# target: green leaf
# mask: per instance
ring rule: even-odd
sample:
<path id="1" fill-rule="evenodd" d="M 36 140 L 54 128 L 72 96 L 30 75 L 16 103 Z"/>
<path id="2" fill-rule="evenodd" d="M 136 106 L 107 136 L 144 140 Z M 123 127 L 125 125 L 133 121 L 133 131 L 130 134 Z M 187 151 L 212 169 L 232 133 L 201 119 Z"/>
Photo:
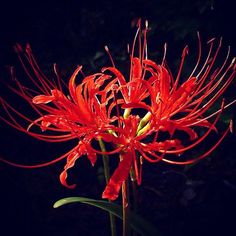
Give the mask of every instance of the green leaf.
<path id="1" fill-rule="evenodd" d="M 94 206 L 109 212 L 110 213 L 116 216 L 121 219 L 122 219 L 122 207 L 112 202 L 102 201 L 104 200 L 98 200 L 80 197 L 67 197 L 69 198 L 64 198 L 59 200 L 55 203 L 53 207 L 56 208 L 60 207 L 60 206 L 72 203 L 78 202 Z M 142 235 L 149 236 L 157 236 L 161 235 L 157 230 L 156 228 L 143 218 L 136 214 L 132 212 L 130 212 L 130 223 L 132 228 L 138 233 Z"/>

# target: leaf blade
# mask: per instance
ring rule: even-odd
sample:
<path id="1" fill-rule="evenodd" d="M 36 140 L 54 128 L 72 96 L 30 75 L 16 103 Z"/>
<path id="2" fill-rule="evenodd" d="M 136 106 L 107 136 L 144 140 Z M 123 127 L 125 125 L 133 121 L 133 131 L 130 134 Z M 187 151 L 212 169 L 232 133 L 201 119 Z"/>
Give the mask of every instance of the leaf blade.
<path id="1" fill-rule="evenodd" d="M 72 203 L 81 203 L 97 207 L 110 213 L 121 219 L 122 219 L 122 207 L 112 202 L 110 202 L 102 200 L 97 200 L 88 198 L 80 197 L 67 197 L 69 198 L 65 198 L 61 199 L 54 203 L 53 207 L 55 208 Z M 158 232 L 156 228 L 143 218 L 136 214 L 132 212 L 130 212 L 130 223 L 132 228 L 138 233 L 144 236 L 159 236 L 161 235 L 159 231 Z"/>

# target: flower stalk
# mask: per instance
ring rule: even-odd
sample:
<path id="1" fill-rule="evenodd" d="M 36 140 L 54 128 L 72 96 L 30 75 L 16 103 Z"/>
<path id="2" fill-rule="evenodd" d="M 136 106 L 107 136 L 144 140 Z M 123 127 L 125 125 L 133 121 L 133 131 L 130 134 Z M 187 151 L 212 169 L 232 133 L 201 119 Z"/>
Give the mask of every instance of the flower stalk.
<path id="1" fill-rule="evenodd" d="M 109 160 L 107 155 L 105 154 L 103 154 L 102 157 L 103 162 L 104 174 L 106 184 L 108 184 L 109 178 L 110 180 Z M 117 235 L 116 232 L 116 223 L 115 216 L 111 213 L 109 213 L 110 222 L 111 232 L 111 236 L 115 236 Z M 100 147 L 102 152 L 106 152 L 106 149 L 104 143 L 101 138 L 98 139 L 99 145 Z M 108 199 L 109 202 L 112 202 L 110 201 L 112 200 Z"/>
<path id="2" fill-rule="evenodd" d="M 122 213 L 123 219 L 122 217 L 123 223 L 123 227 L 122 236 L 129 236 L 130 234 L 130 221 L 129 212 L 130 208 L 129 195 L 129 188 L 128 179 L 124 181 L 122 185 Z"/>

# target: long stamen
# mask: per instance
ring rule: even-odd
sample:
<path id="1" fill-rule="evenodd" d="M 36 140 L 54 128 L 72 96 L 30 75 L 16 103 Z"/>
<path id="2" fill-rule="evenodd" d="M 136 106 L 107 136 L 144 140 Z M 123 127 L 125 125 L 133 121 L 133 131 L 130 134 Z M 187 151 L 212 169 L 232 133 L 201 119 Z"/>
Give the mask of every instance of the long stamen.
<path id="1" fill-rule="evenodd" d="M 113 67 L 115 67 L 115 64 L 110 52 L 110 51 L 107 45 L 104 47 L 106 52 L 107 52 Z"/>
<path id="2" fill-rule="evenodd" d="M 5 163 L 16 167 L 30 169 L 45 167 L 55 163 L 59 162 L 64 159 L 71 153 L 79 147 L 79 145 L 77 145 L 77 146 L 68 152 L 57 158 L 51 161 L 35 165 L 24 165 L 12 162 L 4 159 L 0 157 L 0 161 L 4 162 Z"/>
<path id="3" fill-rule="evenodd" d="M 182 70 L 185 59 L 186 55 L 187 57 L 188 51 L 188 46 L 186 46 L 183 50 L 181 58 L 181 61 L 178 72 L 175 82 L 171 91 L 172 94 L 176 89 L 178 85 L 180 78 L 180 77 Z"/>
<path id="4" fill-rule="evenodd" d="M 118 104 L 117 100 L 118 101 L 117 93 L 115 88 L 113 88 L 114 99 L 115 103 L 116 111 L 118 119 L 118 126 L 121 127 L 122 125 L 120 117 L 120 112 Z"/>
<path id="5" fill-rule="evenodd" d="M 203 154 L 199 156 L 198 157 L 188 161 L 174 161 L 164 158 L 162 160 L 167 163 L 171 164 L 182 165 L 186 165 L 196 163 L 196 162 L 201 160 L 202 159 L 203 159 L 211 154 L 219 145 L 223 140 L 230 130 L 231 125 L 232 127 L 231 121 L 229 126 L 226 130 L 221 137 L 214 146 L 213 146 L 207 151 Z"/>
<path id="6" fill-rule="evenodd" d="M 191 149 L 200 143 L 209 135 L 212 130 L 214 130 L 215 126 L 219 119 L 222 112 L 223 112 L 224 106 L 224 99 L 222 102 L 221 109 L 214 121 L 208 129 L 204 135 L 195 142 L 186 147 L 175 150 L 169 150 L 167 151 L 163 150 L 165 151 L 160 150 L 160 152 L 166 152 L 168 154 L 180 154 L 190 149 Z"/>
<path id="7" fill-rule="evenodd" d="M 189 78 L 191 78 L 195 72 L 200 62 L 202 53 L 202 49 L 201 40 L 199 32 L 197 32 L 198 42 L 198 58 L 195 66 L 191 74 L 190 74 Z"/>
<path id="8" fill-rule="evenodd" d="M 164 46 L 164 50 L 163 57 L 161 65 L 164 66 L 164 64 L 166 59 L 167 49 L 167 43 L 165 43 Z"/>

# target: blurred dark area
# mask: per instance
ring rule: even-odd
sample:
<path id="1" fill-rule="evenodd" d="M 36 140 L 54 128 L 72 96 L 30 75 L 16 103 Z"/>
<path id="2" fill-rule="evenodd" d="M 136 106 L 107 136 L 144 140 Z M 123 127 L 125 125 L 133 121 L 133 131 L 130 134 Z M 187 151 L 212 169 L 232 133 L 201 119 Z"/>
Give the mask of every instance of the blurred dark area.
<path id="1" fill-rule="evenodd" d="M 72 0 L 68 1 L 32 1 L 28 3 L 8 0 L 0 3 L 0 94 L 23 112 L 24 107 L 18 99 L 5 89 L 3 83 L 10 81 L 9 66 L 15 66 L 18 79 L 24 84 L 28 77 L 22 71 L 13 47 L 17 42 L 23 45 L 30 44 L 42 70 L 49 76 L 53 73 L 53 63 L 57 62 L 65 83 L 77 65 L 83 65 L 85 75 L 99 70 L 104 66 L 110 65 L 110 60 L 104 49 L 107 44 L 118 69 L 128 65 L 127 43 L 131 44 L 136 30 L 135 23 L 139 18 L 149 21 L 150 29 L 148 36 L 150 58 L 161 62 L 163 51 L 163 45 L 166 41 L 168 45 L 167 60 L 174 72 L 181 56 L 181 51 L 187 43 L 190 47 L 190 54 L 196 55 L 197 45 L 197 30 L 201 35 L 203 44 L 213 37 L 223 37 L 223 52 L 230 44 L 232 57 L 236 55 L 235 10 L 234 1 L 194 0 L 175 0 L 171 1 L 155 0 L 83 1 Z M 212 235 L 234 235 L 236 231 L 235 227 L 236 195 L 236 160 L 235 156 L 236 138 L 234 133 L 227 136 L 220 146 L 207 158 L 196 165 L 188 167 L 177 167 L 160 163 L 156 164 L 144 163 L 143 170 L 143 184 L 138 189 L 139 213 L 152 223 L 161 231 L 163 236 Z M 110 235 L 108 215 L 101 210 L 81 204 L 72 204 L 53 210 L 53 203 L 62 197 L 79 196 L 100 199 L 105 185 L 101 173 L 102 163 L 100 159 L 93 169 L 86 157 L 82 157 L 70 172 L 69 182 L 77 183 L 76 190 L 68 190 L 59 183 L 59 174 L 63 169 L 65 161 L 41 169 L 20 169 L 0 163 L 0 236 L 20 235 L 31 236 L 44 235 L 57 236 Z M 38 141 L 17 131 L 0 121 L 0 156 L 8 160 L 24 164 L 35 164 L 51 160 L 73 147 L 73 143 L 51 144 Z M 227 110 L 227 115 L 220 125 L 220 131 L 224 130 L 230 117 L 235 119 L 234 115 L 236 110 L 235 106 Z M 227 101 L 235 99 L 235 81 L 225 94 Z M 204 152 L 204 145 L 200 149 L 191 155 L 197 155 Z M 217 135 L 207 141 L 212 144 Z"/>

